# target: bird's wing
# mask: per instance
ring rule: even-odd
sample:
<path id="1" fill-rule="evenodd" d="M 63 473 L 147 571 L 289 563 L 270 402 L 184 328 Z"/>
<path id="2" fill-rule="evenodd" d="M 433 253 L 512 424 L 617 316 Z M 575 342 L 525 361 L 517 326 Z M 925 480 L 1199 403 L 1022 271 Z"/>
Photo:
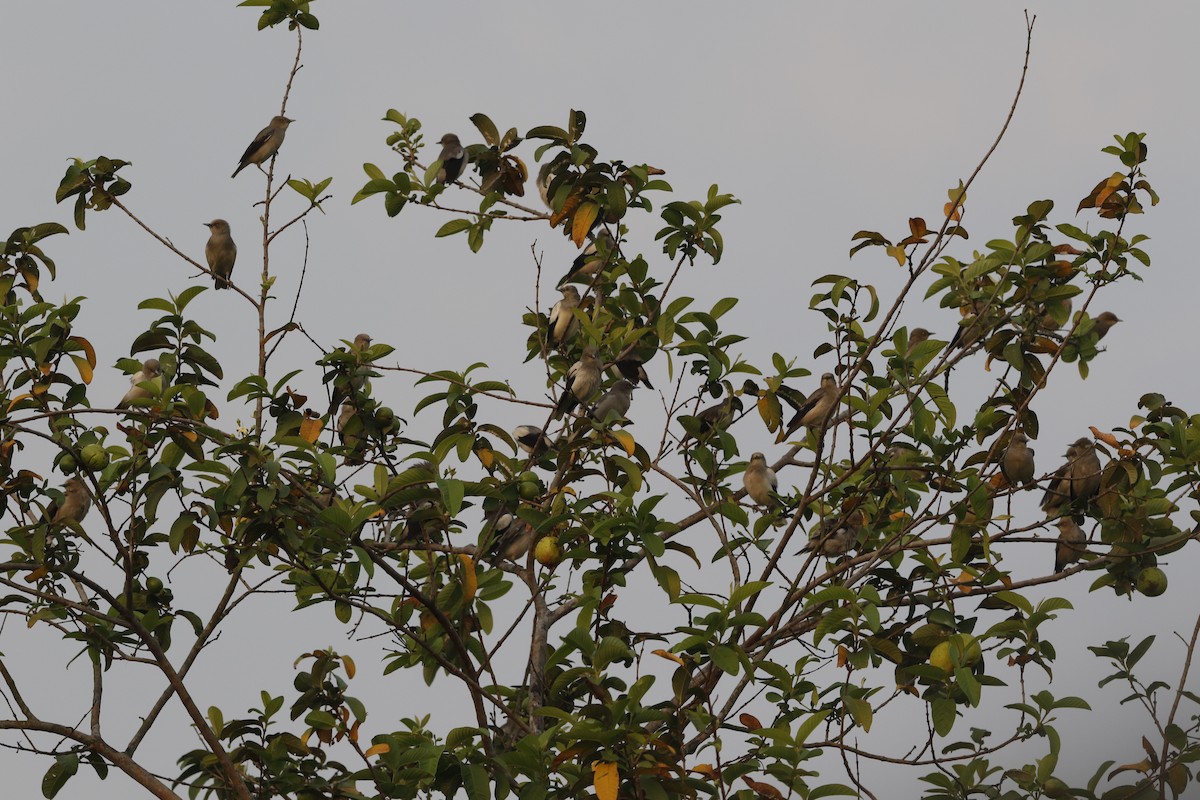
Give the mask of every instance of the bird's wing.
<path id="1" fill-rule="evenodd" d="M 252 155 L 267 142 L 273 131 L 272 127 L 269 125 L 258 133 L 252 142 L 248 145 L 241 158 L 240 163 L 246 163 Z"/>

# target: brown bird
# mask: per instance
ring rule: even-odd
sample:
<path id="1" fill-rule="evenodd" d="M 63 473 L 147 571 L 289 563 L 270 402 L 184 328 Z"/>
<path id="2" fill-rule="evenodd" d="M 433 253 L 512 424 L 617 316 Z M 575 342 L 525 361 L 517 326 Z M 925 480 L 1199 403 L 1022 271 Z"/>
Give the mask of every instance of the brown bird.
<path id="1" fill-rule="evenodd" d="M 144 387 L 140 384 L 157 380 L 162 374 L 159 361 L 153 357 L 144 361 L 141 370 L 130 377 L 131 388 L 125 394 L 117 405 L 117 409 L 123 409 L 128 407 L 136 400 L 148 398 L 158 393 Z"/>
<path id="2" fill-rule="evenodd" d="M 235 178 L 244 168 L 252 164 L 261 168 L 261 164 L 269 159 L 277 153 L 284 140 L 288 126 L 295 121 L 283 116 L 275 116 L 266 127 L 261 130 L 247 147 L 237 167 L 231 177 Z"/>
<path id="3" fill-rule="evenodd" d="M 597 356 L 598 350 L 595 345 L 588 345 L 583 351 L 579 360 L 572 365 L 567 372 L 565 385 L 555 409 L 554 419 L 561 419 L 563 415 L 568 414 L 580 403 L 586 404 L 599 389 L 601 381 L 601 365 Z"/>
<path id="4" fill-rule="evenodd" d="M 1054 473 L 1041 502 L 1041 508 L 1049 514 L 1054 515 L 1064 506 L 1080 500 L 1087 501 L 1099 491 L 1101 480 L 1101 466 L 1095 450 L 1095 442 L 1083 436 L 1069 447 L 1066 453 L 1067 462 Z"/>
<path id="5" fill-rule="evenodd" d="M 1031 482 L 1035 473 L 1034 456 L 1034 451 L 1027 447 L 1028 439 L 1022 431 L 1015 431 L 1012 435 L 1000 462 L 1001 471 L 1010 486 L 1017 487 L 1024 486 Z"/>
<path id="6" fill-rule="evenodd" d="M 443 146 L 439 157 L 442 165 L 437 177 L 438 182 L 445 184 L 454 183 L 463 173 L 469 161 L 468 154 L 461 144 L 458 136 L 452 133 L 445 133 L 438 143 Z"/>
<path id="7" fill-rule="evenodd" d="M 1061 516 L 1056 523 L 1060 531 L 1056 547 L 1055 572 L 1062 572 L 1067 565 L 1081 560 L 1082 556 L 1086 551 L 1086 537 L 1083 531 L 1071 516 Z"/>
<path id="8" fill-rule="evenodd" d="M 514 562 L 523 557 L 527 554 L 536 537 L 536 531 L 530 524 L 510 513 L 505 512 L 497 518 L 494 529 L 494 536 L 493 551 L 503 558 Z"/>
<path id="9" fill-rule="evenodd" d="M 349 402 L 344 402 L 341 407 L 337 423 L 337 429 L 340 441 L 343 446 L 350 449 L 350 453 L 345 456 L 345 464 L 350 465 L 362 464 L 364 460 L 362 456 L 366 449 L 366 443 L 362 435 L 361 422 L 356 421 L 356 410 L 353 404 Z"/>
<path id="10" fill-rule="evenodd" d="M 237 257 L 237 248 L 230 234 L 230 227 L 227 221 L 220 219 L 215 219 L 208 223 L 204 223 L 210 230 L 210 236 L 205 247 L 205 256 L 214 279 L 215 289 L 219 290 L 229 288 L 229 280 Z"/>
<path id="11" fill-rule="evenodd" d="M 1042 316 L 1038 323 L 1039 330 L 1048 333 L 1056 331 L 1062 327 L 1054 315 L 1047 313 Z M 1070 318 L 1073 302 L 1069 297 L 1065 303 L 1065 320 Z"/>
<path id="12" fill-rule="evenodd" d="M 551 347 L 561 347 L 565 342 L 574 337 L 578 328 L 578 321 L 572 312 L 579 307 L 581 300 L 578 290 L 573 286 L 568 285 L 561 288 L 563 297 L 553 307 L 549 315 L 548 342 Z"/>
<path id="13" fill-rule="evenodd" d="M 1103 339 L 1114 325 L 1121 321 L 1113 312 L 1105 311 L 1098 315 L 1095 319 L 1094 324 L 1094 328 L 1098 335 L 1097 340 Z"/>
<path id="14" fill-rule="evenodd" d="M 911 357 L 916 347 L 929 339 L 931 332 L 923 327 L 918 327 L 911 330 L 908 335 L 908 345 L 905 353 L 906 357 Z"/>
<path id="15" fill-rule="evenodd" d="M 743 410 L 743 401 L 730 389 L 727 395 L 719 402 L 700 411 L 695 418 L 698 424 L 697 440 L 704 440 L 716 431 L 723 431 L 732 423 L 735 416 Z M 691 433 L 686 433 L 679 443 L 682 447 L 691 437 Z"/>
<path id="16" fill-rule="evenodd" d="M 827 372 L 822 375 L 820 386 L 809 395 L 788 424 L 786 428 L 781 430 L 777 437 L 777 443 L 787 440 L 803 425 L 813 429 L 818 428 L 826 423 L 834 410 L 839 393 L 839 388 L 832 373 Z"/>
<path id="17" fill-rule="evenodd" d="M 48 521 L 52 525 L 63 525 L 71 522 L 80 523 L 89 511 L 92 503 L 92 498 L 83 480 L 76 475 L 67 479 L 63 486 L 63 501 L 52 500 L 43 517 L 44 522 Z"/>
<path id="18" fill-rule="evenodd" d="M 827 518 L 810 531 L 810 540 L 801 552 L 814 551 L 828 557 L 844 555 L 856 546 L 863 520 L 860 512 L 853 512 L 844 519 L 833 517 Z"/>
<path id="19" fill-rule="evenodd" d="M 757 505 L 769 509 L 774 509 L 782 505 L 777 496 L 778 484 L 778 478 L 775 472 L 767 465 L 764 453 L 756 452 L 752 456 L 743 474 L 743 485 L 747 494 Z"/>

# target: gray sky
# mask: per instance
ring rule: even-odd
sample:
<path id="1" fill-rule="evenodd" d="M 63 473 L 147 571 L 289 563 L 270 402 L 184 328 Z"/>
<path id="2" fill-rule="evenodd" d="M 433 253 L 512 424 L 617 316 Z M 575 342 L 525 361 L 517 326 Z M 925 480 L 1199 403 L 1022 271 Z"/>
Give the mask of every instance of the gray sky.
<path id="1" fill-rule="evenodd" d="M 416 207 L 388 220 L 378 199 L 348 205 L 364 180 L 363 161 L 398 171 L 381 117 L 391 106 L 423 120 L 430 141 L 449 129 L 476 141 L 468 116 L 485 111 L 502 128 L 564 123 L 571 107 L 588 112 L 587 140 L 607 158 L 664 167 L 679 200 L 702 196 L 712 182 L 743 200 L 724 214 L 725 260 L 688 269 L 683 290 L 703 309 L 727 294 L 742 298 L 723 326 L 748 336 L 740 352 L 765 365 L 775 350 L 806 363 L 825 334 L 824 318 L 806 311 L 814 277 L 837 271 L 889 288 L 899 279 L 894 262 L 869 249 L 847 263 L 850 236 L 860 228 L 900 235 L 909 216 L 937 218 L 949 188 L 968 175 L 999 129 L 1016 87 L 1024 45 L 1023 5 L 608 3 L 598 15 L 570 5 L 470 5 L 449 25 L 444 4 L 366 1 L 314 4 L 323 29 L 309 33 L 287 113 L 294 118 L 278 169 L 312 181 L 334 177 L 326 215 L 309 215 L 309 264 L 298 318 L 327 347 L 362 330 L 396 347 L 399 364 L 424 369 L 456 368 L 482 360 L 532 397 L 541 392 L 542 368 L 525 358 L 521 309 L 535 298 L 531 244 L 545 254 L 542 309 L 574 248 L 540 223 L 496 225 L 479 257 L 470 255 L 463 237 L 432 238 L 446 218 Z M 284 30 L 256 32 L 256 11 L 225 2 L 69 4 L 8 0 L 0 62 L 6 100 L 0 230 L 71 216 L 52 199 L 68 158 L 106 155 L 130 160 L 128 204 L 152 227 L 200 260 L 212 217 L 228 218 L 241 248 L 235 281 L 254 270 L 261 180 L 255 169 L 227 179 L 247 141 L 276 112 L 296 41 Z M 1069 368 L 1038 399 L 1041 471 L 1091 423 L 1103 429 L 1127 424 L 1141 393 L 1155 390 L 1192 409 L 1200 384 L 1194 365 L 1196 272 L 1188 251 L 1195 209 L 1198 55 L 1193 42 L 1200 9 L 1176 4 L 1138 8 L 1115 2 L 1032 3 L 1038 19 L 1026 92 L 1009 133 L 970 193 L 963 258 L 992 238 L 1012 238 L 1010 219 L 1037 198 L 1055 199 L 1053 222 L 1075 221 L 1074 206 L 1117 162 L 1099 152 L 1116 132 L 1148 131 L 1148 175 L 1164 202 L 1133 224 L 1154 260 L 1145 283 L 1123 282 L 1101 301 L 1125 320 L 1105 341 L 1108 350 L 1085 383 Z M 155 316 L 135 308 L 139 300 L 194 285 L 185 266 L 116 211 L 89 216 L 88 229 L 45 243 L 60 272 L 47 298 L 87 296 L 76 330 L 95 344 L 100 359 L 91 397 L 120 397 L 127 379 L 111 367 Z M 255 702 L 273 669 L 287 675 L 298 652 L 328 643 L 347 652 L 375 652 L 331 629 L 317 641 L 284 596 L 270 621 L 242 622 L 214 648 L 204 676 L 228 716 Z M 1134 603 L 1085 592 L 1089 577 L 1053 589 L 1090 611 L 1072 618 L 1086 644 L 1144 632 L 1146 614 L 1177 614 L 1161 630 L 1190 626 L 1188 603 Z M 191 308 L 220 337 L 213 349 L 232 376 L 250 370 L 254 315 L 239 299 L 207 291 Z M 279 277 L 275 323 L 286 321 L 305 245 L 297 233 L 271 256 Z M 13 797 L 36 796 L 45 763 L 0 749 L 0 770 Z M 911 302 L 902 321 L 949 335 L 957 319 L 953 312 Z M 118 776 L 100 785 L 81 773 L 62 796 L 125 797 L 128 785 Z M 402 416 L 424 392 L 395 377 L 375 384 Z M 155 753 L 162 772 L 187 741 L 185 721 L 177 714 Z M 314 361 L 316 349 L 297 336 L 280 353 L 276 374 Z M 637 221 L 631 248 L 655 257 L 656 216 Z M 1180 649 L 1160 635 L 1161 678 L 1174 681 Z M 1082 764 L 1135 752 L 1136 735 L 1109 751 L 1082 753 Z M 1094 679 L 1053 687 L 1100 699 Z M 506 425 L 529 421 L 502 407 L 488 410 Z M 0 652 L 25 641 L 8 621 Z M 316 395 L 321 385 L 314 367 L 297 387 Z M 979 360 L 964 371 L 963 385 L 986 378 Z M 70 682 L 86 687 L 85 666 L 77 661 Z M 275 219 L 300 205 L 283 194 Z M 38 645 L 63 653 L 43 631 Z M 109 690 L 137 692 L 135 681 Z M 444 324 L 453 301 L 455 325 Z"/>

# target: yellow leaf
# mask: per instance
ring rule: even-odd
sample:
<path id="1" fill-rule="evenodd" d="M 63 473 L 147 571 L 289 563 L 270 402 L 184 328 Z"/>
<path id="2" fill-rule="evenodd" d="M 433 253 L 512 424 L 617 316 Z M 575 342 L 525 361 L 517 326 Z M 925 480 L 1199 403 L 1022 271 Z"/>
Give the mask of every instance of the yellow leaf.
<path id="1" fill-rule="evenodd" d="M 24 580 L 28 583 L 32 583 L 45 577 L 49 574 L 47 567 L 43 566 L 38 567 L 25 576 Z M 36 621 L 37 617 L 31 617 L 28 624 L 30 628 Z"/>
<path id="2" fill-rule="evenodd" d="M 597 218 L 599 211 L 599 206 L 592 202 L 583 202 L 575 212 L 572 219 L 572 227 L 571 238 L 577 247 L 582 247 Z"/>
<path id="3" fill-rule="evenodd" d="M 93 369 L 91 364 L 83 357 L 71 354 L 71 358 L 75 364 L 77 369 L 84 384 L 90 384 L 93 377 Z"/>
<path id="4" fill-rule="evenodd" d="M 1118 441 L 1113 434 L 1100 431 L 1094 426 L 1089 426 L 1089 429 L 1097 439 L 1112 447 L 1116 448 L 1120 446 Z"/>
<path id="5" fill-rule="evenodd" d="M 21 401 L 28 398 L 31 398 L 33 395 L 29 393 L 24 393 L 14 398 L 10 403 L 7 410 L 11 412 L 16 405 Z"/>
<path id="6" fill-rule="evenodd" d="M 351 742 L 356 743 L 358 742 L 359 734 L 359 729 L 361 724 L 361 720 L 356 720 L 353 724 L 348 733 L 348 738 Z"/>
<path id="7" fill-rule="evenodd" d="M 676 663 L 681 666 L 685 665 L 684 659 L 675 654 L 663 649 L 657 649 L 652 651 L 653 654 Z"/>
<path id="8" fill-rule="evenodd" d="M 474 561 L 468 554 L 459 554 L 459 559 L 463 565 L 464 578 L 463 583 L 463 589 L 465 598 L 468 602 L 472 601 L 477 591 L 478 583 Z"/>
<path id="9" fill-rule="evenodd" d="M 619 779 L 619 772 L 617 764 L 597 761 L 592 763 L 593 777 L 593 784 L 598 800 L 616 800 L 618 795 Z"/>
<path id="10" fill-rule="evenodd" d="M 843 645 L 839 645 L 837 651 L 837 666 L 839 669 L 845 667 L 848 657 L 848 649 Z"/>
<path id="11" fill-rule="evenodd" d="M 689 771 L 703 775 L 711 779 L 715 779 L 717 774 L 713 767 L 709 764 L 703 763 L 690 768 Z"/>
<path id="12" fill-rule="evenodd" d="M 31 291 L 36 292 L 39 284 L 39 278 L 36 270 L 28 268 L 22 268 L 18 270 L 24 278 L 28 287 Z"/>
<path id="13" fill-rule="evenodd" d="M 492 470 L 494 463 L 494 452 L 486 447 L 482 447 L 474 452 L 475 454 L 485 469 Z"/>
<path id="14" fill-rule="evenodd" d="M 910 515 L 903 511 L 893 512 L 889 517 L 889 521 L 895 521 L 906 518 Z"/>
<path id="15" fill-rule="evenodd" d="M 383 754 L 390 752 L 390 745 L 385 742 L 373 745 L 364 752 L 364 756 L 367 757 Z"/>
<path id="16" fill-rule="evenodd" d="M 355 663 L 351 657 L 346 655 L 341 656 L 341 660 L 346 672 L 347 676 L 352 679 L 355 677 L 356 671 L 356 667 Z"/>
<path id="17" fill-rule="evenodd" d="M 316 442 L 320 435 L 323 427 L 320 417 L 311 417 L 307 416 L 300 422 L 299 434 L 303 439 L 311 444 Z"/>
<path id="18" fill-rule="evenodd" d="M 78 344 L 84 351 L 86 359 L 93 368 L 97 365 L 97 359 L 95 351 L 90 341 L 83 337 L 79 336 L 71 336 L 67 340 Z"/>
<path id="19" fill-rule="evenodd" d="M 564 221 L 578 207 L 581 197 L 577 194 L 571 194 L 564 202 L 563 208 L 559 212 L 552 214 L 549 221 L 552 227 L 556 227 Z"/>
<path id="20" fill-rule="evenodd" d="M 774 432 L 780 427 L 782 420 L 782 407 L 777 396 L 772 393 L 762 393 L 758 398 L 757 403 L 757 407 L 761 417 L 766 425 L 769 431 Z"/>
<path id="21" fill-rule="evenodd" d="M 887 253 L 897 260 L 898 264 L 903 267 L 906 264 L 907 258 L 904 247 L 897 245 L 891 245 L 886 248 Z"/>
<path id="22" fill-rule="evenodd" d="M 624 430 L 611 431 L 612 438 L 613 437 L 630 457 L 634 457 L 636 444 L 632 435 Z"/>

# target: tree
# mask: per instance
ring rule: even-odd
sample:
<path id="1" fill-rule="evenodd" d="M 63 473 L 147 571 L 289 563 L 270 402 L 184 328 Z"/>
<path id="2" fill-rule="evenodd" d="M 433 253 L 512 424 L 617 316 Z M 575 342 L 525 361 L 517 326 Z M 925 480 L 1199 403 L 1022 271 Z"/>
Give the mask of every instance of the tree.
<path id="1" fill-rule="evenodd" d="M 743 361 L 722 321 L 736 297 L 702 311 L 680 293 L 696 263 L 722 261 L 720 221 L 735 199 L 714 187 L 702 201 L 675 201 L 661 169 L 606 159 L 585 141 L 585 114 L 519 134 L 478 113 L 464 185 L 449 185 L 417 119 L 389 110 L 392 168 L 370 166 L 358 196 L 394 216 L 417 204 L 449 213 L 437 235 L 461 235 L 478 252 L 495 222 L 525 221 L 565 233 L 582 252 L 573 281 L 582 302 L 558 307 L 558 338 L 544 298 L 525 314 L 527 359 L 545 363 L 547 394 L 517 391 L 482 365 L 418 374 L 426 394 L 403 419 L 377 396 L 371 379 L 417 370 L 393 361 L 391 344 L 349 338 L 318 361 L 328 396 L 309 399 L 291 388 L 298 373 L 271 360 L 301 322 L 273 297 L 272 249 L 325 203 L 329 180 L 278 179 L 271 159 L 262 198 L 262 271 L 251 281 L 247 242 L 230 293 L 252 308 L 258 327 L 255 373 L 231 382 L 205 345 L 215 337 L 188 309 L 203 287 L 141 302 L 156 318 L 118 365 L 133 376 L 153 356 L 162 376 L 143 371 L 128 409 L 88 401 L 97 354 L 74 323 L 83 301 L 48 303 L 38 290 L 56 268 L 42 243 L 67 229 L 53 222 L 16 229 L 5 247 L 4 383 L 5 591 L 4 652 L 49 628 L 92 663 L 92 703 L 71 718 L 43 720 L 2 658 L 5 744 L 52 755 L 43 787 L 52 796 L 86 763 L 100 774 L 118 768 L 158 797 L 186 790 L 226 797 L 583 796 L 828 796 L 872 791 L 858 765 L 873 754 L 856 743 L 880 718 L 918 708 L 929 728 L 916 752 L 892 758 L 927 774 L 928 796 L 1158 796 L 1185 791 L 1198 746 L 1186 665 L 1175 687 L 1141 682 L 1135 669 L 1153 641 L 1110 641 L 1094 649 L 1160 724 L 1141 764 L 1099 764 L 1091 787 L 1056 784 L 1059 717 L 1086 704 L 1045 685 L 1057 655 L 1043 625 L 1072 611 L 1064 599 L 1029 600 L 1030 589 L 1090 573 L 1094 590 L 1156 596 L 1168 587 L 1158 560 L 1192 541 L 1197 462 L 1195 417 L 1159 396 L 1144 396 L 1139 425 L 1095 431 L 1070 456 L 1023 476 L 1016 434 L 1038 439 L 1037 395 L 1064 362 L 1086 374 L 1108 329 L 1093 298 L 1150 265 L 1131 227 L 1152 193 L 1143 134 L 1121 136 L 1105 150 L 1122 163 L 1078 204 L 1100 230 L 1051 221 L 1054 203 L 1035 200 L 1008 231 L 967 238 L 967 179 L 953 188 L 933 227 L 915 216 L 899 237 L 862 230 L 850 249 L 894 258 L 904 285 L 886 304 L 873 286 L 849 274 L 818 277 L 812 307 L 828 320 L 830 337 L 811 354 L 778 353 L 767 366 Z M 472 716 L 451 730 L 428 725 L 421 702 L 404 721 L 382 719 L 351 688 L 360 666 L 333 648 L 297 647 L 299 671 L 264 689 L 260 708 L 202 707 L 188 687 L 207 647 L 235 615 L 253 613 L 277 586 L 295 595 L 296 611 L 390 642 L 376 673 L 416 672 L 443 697 L 462 695 Z M 668 380 L 663 430 L 644 433 L 644 388 L 627 413 L 552 415 L 587 346 L 632 382 Z M 90 215 L 116 208 L 140 225 L 120 158 L 74 160 L 57 190 L 82 230 Z M 201 741 L 180 757 L 178 784 L 137 755 L 176 702 Z M 937 340 L 901 323 L 901 309 L 921 292 L 962 316 L 956 335 Z M 295 78 L 305 31 L 319 28 L 307 2 L 261 0 L 260 28 L 284 25 L 296 33 Z M 767 461 L 779 482 L 775 493 L 746 498 L 747 440 L 779 438 Z M 156 700 L 115 710 L 103 691 L 120 673 L 157 673 Z M 950 379 L 986 362 L 995 378 L 978 409 L 951 398 Z M 1018 722 L 999 736 L 970 725 L 1010 685 Z M 1085 543 L 1067 538 L 1060 564 L 1045 557 L 1060 535 L 1054 521 L 1020 507 L 1036 491 L 1058 521 L 1083 525 Z M 494 403 L 521 404 L 536 416 L 520 437 L 488 419 Z M 217 591 L 188 597 L 167 585 L 178 564 L 203 571 Z M 631 253 L 627 233 L 653 225 L 662 254 Z M 409 434 L 411 418 L 441 411 L 440 432 L 426 442 Z M 210 270 L 143 225 L 194 274 Z M 112 717 L 133 719 L 132 739 L 112 741 Z M 1098 482 L 1083 454 L 1095 441 L 1104 452 Z M 524 198 L 530 183 L 544 187 L 548 213 Z M 224 422 L 242 402 L 252 423 L 243 430 Z M 601 390 L 578 390 L 580 411 L 593 408 Z M 823 395 L 807 366 L 830 365 Z M 69 477 L 59 489 L 45 465 Z"/>

